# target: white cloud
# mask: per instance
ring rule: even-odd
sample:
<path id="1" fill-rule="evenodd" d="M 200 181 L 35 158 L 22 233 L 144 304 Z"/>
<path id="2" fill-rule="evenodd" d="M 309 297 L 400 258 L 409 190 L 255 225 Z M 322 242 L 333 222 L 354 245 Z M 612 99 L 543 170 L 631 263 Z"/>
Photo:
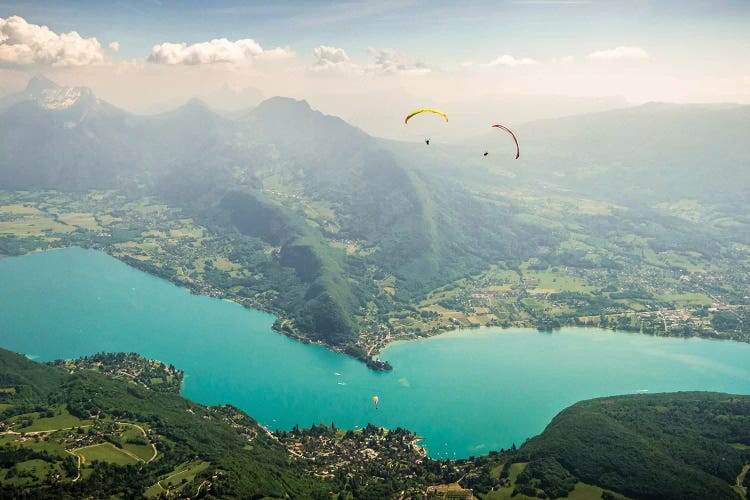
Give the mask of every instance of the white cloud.
<path id="1" fill-rule="evenodd" d="M 58 34 L 52 31 L 46 26 L 31 24 L 21 17 L 13 16 L 6 19 L 0 18 L 0 62 L 22 65 L 40 64 L 56 66 L 81 66 L 101 62 L 104 58 L 102 48 L 96 38 L 82 38 L 76 31 Z"/>
<path id="2" fill-rule="evenodd" d="M 120 48 L 120 46 L 119 42 L 115 41 L 114 41 L 109 44 L 109 49 L 115 52 L 118 52 Z"/>
<path id="3" fill-rule="evenodd" d="M 750 84 L 750 75 L 747 75 L 743 77 L 742 81 L 746 84 Z"/>
<path id="4" fill-rule="evenodd" d="M 613 49 L 603 50 L 594 52 L 588 55 L 588 58 L 592 60 L 614 60 L 621 59 L 644 60 L 649 59 L 649 54 L 642 48 L 635 46 L 619 46 Z"/>
<path id="5" fill-rule="evenodd" d="M 231 41 L 225 38 L 189 45 L 185 43 L 172 43 L 166 42 L 154 46 L 148 59 L 150 62 L 174 65 L 179 64 L 191 65 L 221 63 L 246 63 L 259 59 L 281 59 L 293 57 L 294 53 L 288 49 L 278 47 L 270 50 L 263 49 L 258 43 L 251 39 L 243 39 L 235 41 Z"/>
<path id="6" fill-rule="evenodd" d="M 508 66 L 529 65 L 533 65 L 537 64 L 537 61 L 533 59 L 524 57 L 525 58 L 516 58 L 511 55 L 505 54 L 489 62 L 481 64 L 482 67 Z"/>
<path id="7" fill-rule="evenodd" d="M 355 65 L 351 63 L 349 56 L 343 48 L 340 48 L 328 46 L 319 46 L 313 50 L 313 54 L 316 60 L 312 68 L 317 71 L 328 70 L 346 70 L 355 68 Z"/>
<path id="8" fill-rule="evenodd" d="M 364 70 L 383 75 L 391 75 L 395 74 L 408 75 L 423 75 L 431 72 L 431 69 L 421 62 L 411 62 L 407 56 L 392 49 L 381 49 L 369 48 L 369 53 L 374 58 L 375 62 L 366 66 Z"/>
<path id="9" fill-rule="evenodd" d="M 312 51 L 316 60 L 310 68 L 317 72 L 328 71 L 335 71 L 361 75 L 365 74 L 386 75 L 402 75 L 406 76 L 423 75 L 431 72 L 430 67 L 418 61 L 414 61 L 406 55 L 393 49 L 383 48 L 369 48 L 368 52 L 374 61 L 366 64 L 360 64 L 352 61 L 344 49 L 330 46 L 319 46 Z"/>

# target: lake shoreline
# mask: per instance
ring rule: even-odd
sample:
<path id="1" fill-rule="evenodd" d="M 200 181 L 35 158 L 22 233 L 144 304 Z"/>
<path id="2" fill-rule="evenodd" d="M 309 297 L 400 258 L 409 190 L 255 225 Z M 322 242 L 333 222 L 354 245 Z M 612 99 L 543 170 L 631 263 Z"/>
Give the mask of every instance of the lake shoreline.
<path id="1" fill-rule="evenodd" d="M 433 458 L 462 458 L 492 449 L 507 449 L 542 431 L 560 410 L 580 400 L 623 394 L 701 390 L 741 394 L 750 392 L 750 345 L 745 343 L 709 342 L 700 338 L 678 339 L 579 327 L 544 333 L 535 329 L 505 328 L 460 329 L 422 339 L 404 339 L 391 342 L 382 357 L 394 365 L 393 371 L 375 373 L 357 360 L 337 353 L 322 345 L 306 345 L 272 330 L 275 316 L 225 300 L 214 300 L 129 266 L 105 253 L 82 249 L 57 252 L 39 253 L 0 263 L 0 331 L 4 332 L 2 346 L 14 351 L 35 354 L 40 361 L 88 356 L 101 352 L 135 352 L 185 370 L 183 396 L 208 406 L 230 404 L 242 409 L 270 428 L 291 429 L 297 424 L 334 423 L 340 428 L 364 428 L 367 424 L 394 429 L 402 426 L 426 438 L 421 443 Z M 380 396 L 377 412 L 372 403 L 373 395 Z"/>
<path id="2" fill-rule="evenodd" d="M 372 341 L 361 334 L 357 342 L 344 345 L 331 344 L 319 339 L 313 339 L 299 331 L 284 311 L 248 297 L 241 297 L 227 289 L 217 288 L 207 284 L 189 281 L 179 275 L 154 272 L 153 266 L 148 266 L 137 259 L 119 254 L 111 248 L 94 245 L 88 247 L 77 246 L 38 248 L 30 250 L 27 254 L 72 248 L 81 248 L 103 252 L 133 268 L 166 281 L 195 295 L 222 299 L 236 303 L 247 309 L 271 314 L 276 318 L 271 328 L 277 333 L 305 344 L 313 344 L 321 346 L 333 352 L 344 354 L 364 364 L 373 371 L 391 371 L 393 366 L 378 356 L 395 342 L 429 339 L 449 332 L 490 328 L 500 328 L 507 329 L 522 328 L 548 330 L 557 330 L 561 328 L 592 328 L 616 332 L 639 333 L 643 335 L 676 338 L 699 338 L 721 340 L 731 340 L 750 344 L 750 338 L 746 341 L 728 338 L 716 334 L 692 335 L 688 337 L 681 335 L 662 335 L 630 329 L 619 329 L 615 327 L 604 327 L 594 324 L 575 322 L 568 322 L 564 324 L 556 324 L 551 328 L 544 328 L 538 321 L 518 322 L 508 325 L 479 326 L 450 328 L 439 328 L 436 332 L 424 331 L 419 334 L 405 334 L 394 336 L 389 335 L 384 339 Z"/>
<path id="3" fill-rule="evenodd" d="M 444 329 L 440 331 L 413 338 L 404 337 L 392 338 L 372 348 L 369 359 L 363 356 L 359 356 L 346 351 L 349 346 L 342 346 L 332 345 L 320 340 L 310 338 L 302 334 L 298 330 L 284 327 L 291 321 L 283 311 L 257 303 L 247 298 L 240 298 L 221 290 L 224 296 L 218 296 L 205 292 L 199 286 L 192 287 L 185 283 L 172 278 L 155 275 L 147 269 L 142 269 L 129 261 L 103 250 L 99 250 L 138 270 L 166 281 L 195 295 L 222 299 L 238 304 L 247 309 L 272 314 L 276 319 L 271 327 L 274 332 L 304 344 L 318 345 L 338 354 L 343 354 L 363 363 L 374 372 L 389 371 L 393 368 L 390 362 L 387 368 L 379 363 L 379 358 L 371 358 L 379 355 L 393 345 L 402 342 L 416 342 L 462 331 L 473 331 L 498 328 L 504 330 L 525 329 L 543 332 L 553 332 L 565 328 L 579 328 L 631 334 L 662 338 L 696 338 L 721 341 L 731 341 L 741 343 L 750 343 L 716 336 L 679 336 L 651 334 L 640 331 L 605 328 L 591 324 L 565 324 L 549 329 L 540 329 L 534 321 L 527 324 L 516 324 L 509 326 L 481 326 L 466 328 Z"/>

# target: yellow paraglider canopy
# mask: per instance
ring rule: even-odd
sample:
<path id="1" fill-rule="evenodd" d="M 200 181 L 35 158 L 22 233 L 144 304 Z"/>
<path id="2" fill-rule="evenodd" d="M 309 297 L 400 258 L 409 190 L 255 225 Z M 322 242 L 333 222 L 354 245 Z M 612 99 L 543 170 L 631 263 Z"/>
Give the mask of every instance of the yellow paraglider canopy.
<path id="1" fill-rule="evenodd" d="M 377 395 L 373 396 L 372 399 L 373 403 L 377 406 L 379 399 Z"/>
<path id="2" fill-rule="evenodd" d="M 448 121 L 448 115 L 438 110 L 432 109 L 419 109 L 415 111 L 406 116 L 405 120 L 405 124 L 409 122 L 407 121 L 412 117 L 418 114 L 426 112 L 438 114 L 444 118 L 447 123 Z"/>

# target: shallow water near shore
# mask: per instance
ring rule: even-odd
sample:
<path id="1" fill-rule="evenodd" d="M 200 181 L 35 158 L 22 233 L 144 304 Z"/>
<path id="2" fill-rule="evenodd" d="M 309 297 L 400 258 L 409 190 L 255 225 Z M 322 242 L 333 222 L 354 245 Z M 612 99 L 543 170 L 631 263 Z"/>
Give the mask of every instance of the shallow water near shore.
<path id="1" fill-rule="evenodd" d="M 713 340 L 661 338 L 591 329 L 566 328 L 549 334 L 529 329 L 485 329 L 453 332 L 421 341 L 396 343 L 384 350 L 381 357 L 393 363 L 393 372 L 374 373 L 359 362 L 316 345 L 302 344 L 271 331 L 274 316 L 226 301 L 193 295 L 186 290 L 132 268 L 101 252 L 72 248 L 0 260 L 0 347 L 23 353 L 39 361 L 77 357 L 103 351 L 131 351 L 172 364 L 186 372 L 183 396 L 207 405 L 230 403 L 243 409 L 272 431 L 321 422 L 343 428 L 363 427 L 368 423 L 389 427 L 407 427 L 422 437 L 431 457 L 461 458 L 519 444 L 542 431 L 556 413 L 578 400 L 609 395 L 688 390 L 706 390 L 750 394 L 750 344 Z M 373 405 L 371 396 L 379 395 L 378 410 Z"/>

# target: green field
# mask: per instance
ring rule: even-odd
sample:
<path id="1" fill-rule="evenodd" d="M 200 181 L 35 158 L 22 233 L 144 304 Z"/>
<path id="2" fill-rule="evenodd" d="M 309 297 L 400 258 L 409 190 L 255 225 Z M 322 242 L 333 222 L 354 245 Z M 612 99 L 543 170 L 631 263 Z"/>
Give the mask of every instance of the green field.
<path id="1" fill-rule="evenodd" d="M 129 452 L 136 456 L 145 462 L 151 460 L 154 454 L 154 449 L 149 445 L 142 445 L 126 442 L 130 439 L 146 439 L 142 432 L 138 428 L 130 426 L 123 426 L 124 430 L 120 438 L 120 442 L 124 450 Z"/>
<path id="2" fill-rule="evenodd" d="M 181 483 L 184 478 L 187 482 L 191 482 L 197 474 L 207 469 L 210 465 L 210 463 L 203 461 L 199 462 L 194 462 L 189 464 L 183 469 L 164 478 L 159 481 L 162 486 L 166 488 L 173 488 Z"/>
<path id="3" fill-rule="evenodd" d="M 20 436 L 16 435 L 6 435 L 4 440 L 0 440 L 0 444 L 7 444 L 11 443 L 39 452 L 46 452 L 53 456 L 65 457 L 65 449 L 63 443 L 53 439 L 45 440 L 35 436 L 21 440 Z"/>
<path id="4" fill-rule="evenodd" d="M 144 497 L 147 498 L 152 498 L 157 497 L 162 494 L 165 490 L 157 483 L 155 483 L 155 484 L 147 488 L 144 493 Z"/>
<path id="5" fill-rule="evenodd" d="M 196 461 L 176 467 L 174 472 L 166 476 L 150 487 L 145 492 L 145 497 L 152 498 L 160 495 L 168 490 L 172 490 L 179 487 L 184 482 L 189 483 L 194 480 L 196 475 L 210 467 L 210 463 L 203 461 Z"/>
<path id="6" fill-rule="evenodd" d="M 522 473 L 528 463 L 512 463 L 509 472 L 510 486 L 491 491 L 485 498 L 492 500 L 510 500 L 511 498 L 519 500 L 527 500 L 531 498 L 524 495 L 518 495 L 512 496 L 518 476 Z M 499 465 L 491 471 L 491 476 L 495 478 L 499 478 L 503 465 Z"/>
<path id="7" fill-rule="evenodd" d="M 517 479 L 524 470 L 527 464 L 525 463 L 515 463 L 510 466 L 509 474 L 510 486 L 491 491 L 485 498 L 489 500 L 533 500 L 538 497 L 531 497 L 520 493 L 513 495 Z M 579 482 L 578 482 L 570 493 L 566 498 L 569 500 L 600 500 L 604 491 L 608 491 L 599 487 Z M 498 479 L 503 466 L 499 465 L 492 470 L 491 476 Z M 616 494 L 613 495 L 618 498 L 626 498 Z"/>
<path id="8" fill-rule="evenodd" d="M 58 217 L 59 220 L 68 225 L 90 230 L 93 231 L 100 231 L 103 229 L 97 222 L 93 214 L 80 212 L 73 212 L 69 213 L 61 214 Z"/>
<path id="9" fill-rule="evenodd" d="M 13 443 L 13 444 L 17 443 L 18 437 L 18 435 L 12 434 L 0 434 L 0 446 L 4 446 Z"/>
<path id="10" fill-rule="evenodd" d="M 73 453 L 81 456 L 84 464 L 90 464 L 96 460 L 119 465 L 131 465 L 139 462 L 137 460 L 121 450 L 120 450 L 110 443 L 103 443 L 73 450 Z"/>
<path id="11" fill-rule="evenodd" d="M 593 289 L 591 286 L 587 286 L 584 280 L 576 277 L 550 271 L 534 271 L 525 270 L 523 274 L 524 278 L 537 280 L 538 284 L 534 287 L 527 287 L 545 290 L 580 292 L 587 292 Z"/>
<path id="12" fill-rule="evenodd" d="M 676 307 L 696 306 L 711 305 L 714 301 L 707 295 L 699 293 L 676 293 L 662 296 L 661 299 L 667 302 L 674 303 Z"/>
<path id="13" fill-rule="evenodd" d="M 58 222 L 48 216 L 42 215 L 40 216 L 34 215 L 22 217 L 12 221 L 0 221 L 0 234 L 10 234 L 22 236 L 39 236 L 49 232 L 68 233 L 73 232 L 76 228 Z"/>
<path id="14" fill-rule="evenodd" d="M 36 474 L 37 479 L 41 480 L 45 478 L 46 473 L 52 466 L 51 464 L 43 460 L 37 459 L 17 463 L 16 467 L 19 472 L 31 472 Z"/>
<path id="15" fill-rule="evenodd" d="M 61 413 L 50 418 L 38 418 L 29 426 L 20 430 L 20 432 L 25 432 L 46 431 L 71 428 L 80 426 L 91 425 L 92 421 L 90 420 L 82 420 L 70 414 L 65 408 L 60 408 Z"/>
<path id="16" fill-rule="evenodd" d="M 55 465 L 40 459 L 34 459 L 21 462 L 14 465 L 15 473 L 14 477 L 8 477 L 10 470 L 2 470 L 3 475 L 0 482 L 15 485 L 34 484 L 45 480 L 51 473 L 60 471 Z"/>
<path id="17" fill-rule="evenodd" d="M 154 455 L 154 449 L 149 445 L 138 445 L 130 443 L 123 443 L 122 445 L 124 450 L 136 456 L 145 462 L 151 460 Z"/>
<path id="18" fill-rule="evenodd" d="M 580 482 L 578 482 L 566 498 L 570 500 L 600 500 L 605 490 L 599 487 L 590 485 Z"/>

